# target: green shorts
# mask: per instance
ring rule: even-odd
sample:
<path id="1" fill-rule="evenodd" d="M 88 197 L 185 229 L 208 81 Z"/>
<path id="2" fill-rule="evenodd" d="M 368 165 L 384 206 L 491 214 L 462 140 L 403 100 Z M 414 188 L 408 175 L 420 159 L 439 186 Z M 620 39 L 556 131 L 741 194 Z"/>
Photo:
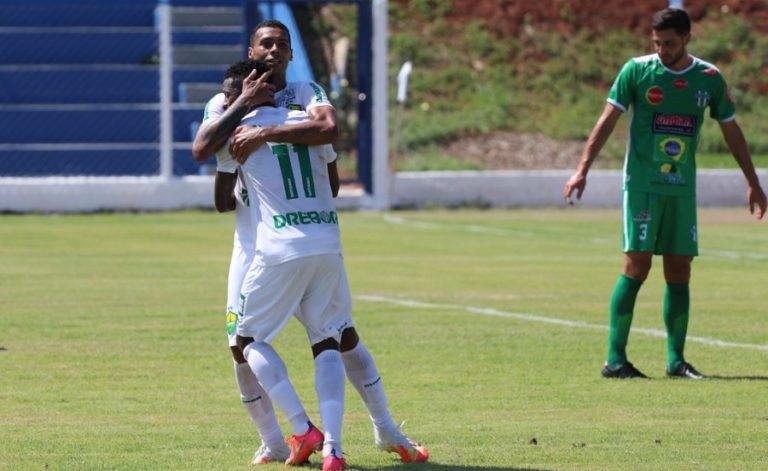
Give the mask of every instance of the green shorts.
<path id="1" fill-rule="evenodd" d="M 669 255 L 698 256 L 696 201 L 696 196 L 671 196 L 645 192 L 625 191 L 623 201 L 623 216 L 624 220 L 623 235 L 623 252 L 652 252 L 656 254 Z"/>

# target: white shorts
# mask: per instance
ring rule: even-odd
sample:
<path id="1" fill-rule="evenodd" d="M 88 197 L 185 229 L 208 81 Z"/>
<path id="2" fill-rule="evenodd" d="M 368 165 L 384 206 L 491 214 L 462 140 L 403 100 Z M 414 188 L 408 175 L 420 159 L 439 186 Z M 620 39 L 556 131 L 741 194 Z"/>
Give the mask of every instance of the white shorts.
<path id="1" fill-rule="evenodd" d="M 299 321 L 304 325 L 312 345 L 330 337 L 339 342 L 342 330 L 353 326 L 351 315 L 351 299 L 342 256 L 338 254 L 326 254 L 298 258 L 276 265 L 265 266 L 253 263 L 247 274 L 242 288 L 237 334 L 244 337 L 252 337 L 254 341 L 269 343 L 274 339 L 294 313 Z"/>
<path id="2" fill-rule="evenodd" d="M 249 267 L 254 257 L 254 252 L 245 250 L 239 243 L 234 244 L 229 270 L 227 290 L 226 327 L 228 338 L 228 345 L 232 347 L 236 346 L 236 330 L 240 300 L 240 296 L 242 285 Z"/>

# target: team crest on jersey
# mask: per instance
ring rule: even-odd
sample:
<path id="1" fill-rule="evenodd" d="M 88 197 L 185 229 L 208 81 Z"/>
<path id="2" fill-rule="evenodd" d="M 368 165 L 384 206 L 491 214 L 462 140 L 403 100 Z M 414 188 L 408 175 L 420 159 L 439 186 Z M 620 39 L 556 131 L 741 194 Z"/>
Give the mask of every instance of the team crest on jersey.
<path id="1" fill-rule="evenodd" d="M 646 92 L 646 99 L 650 104 L 654 105 L 658 105 L 662 103 L 664 96 L 662 88 L 655 86 L 651 86 Z"/>
<path id="2" fill-rule="evenodd" d="M 226 329 L 228 334 L 231 335 L 235 333 L 236 328 L 238 319 L 238 315 L 234 312 L 234 308 L 230 308 L 227 312 L 226 317 Z"/>
<path id="3" fill-rule="evenodd" d="M 289 104 L 295 100 L 296 96 L 296 92 L 294 88 L 287 88 L 285 90 L 280 98 L 279 106 L 282 107 L 287 108 Z"/>
<path id="4" fill-rule="evenodd" d="M 708 105 L 710 97 L 709 92 L 700 90 L 694 94 L 694 98 L 698 107 L 700 108 L 704 108 Z"/>
<path id="5" fill-rule="evenodd" d="M 248 188 L 242 187 L 241 190 L 240 196 L 244 206 L 249 207 L 250 205 L 249 199 L 249 195 L 247 189 Z"/>
<path id="6" fill-rule="evenodd" d="M 693 136 L 696 128 L 696 117 L 689 115 L 668 114 L 660 113 L 655 113 L 654 115 L 652 131 L 658 134 L 669 134 L 685 136 Z"/>

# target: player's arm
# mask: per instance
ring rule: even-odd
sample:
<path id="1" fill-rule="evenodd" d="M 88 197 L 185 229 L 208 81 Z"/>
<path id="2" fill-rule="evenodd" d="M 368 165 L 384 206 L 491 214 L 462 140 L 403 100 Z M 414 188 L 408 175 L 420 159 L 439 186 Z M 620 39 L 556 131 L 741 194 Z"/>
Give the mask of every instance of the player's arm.
<path id="1" fill-rule="evenodd" d="M 623 111 L 618 107 L 611 103 L 607 103 L 600 117 L 590 133 L 589 137 L 586 144 L 576 171 L 569 179 L 566 183 L 563 192 L 563 196 L 569 200 L 573 192 L 576 191 L 576 197 L 580 199 L 586 185 L 586 176 L 592 164 L 612 133 Z"/>
<path id="2" fill-rule="evenodd" d="M 327 164 L 329 179 L 333 197 L 337 197 L 339 192 L 340 186 L 340 180 L 337 167 L 336 160 L 335 160 Z"/>
<path id="3" fill-rule="evenodd" d="M 274 92 L 274 86 L 266 82 L 272 71 L 263 74 L 258 79 L 254 78 L 256 74 L 255 70 L 243 80 L 242 92 L 232 104 L 217 118 L 203 123 L 198 130 L 192 148 L 192 154 L 197 161 L 204 161 L 213 155 L 224 146 L 243 118 L 252 107 L 272 100 Z"/>
<path id="4" fill-rule="evenodd" d="M 236 201 L 234 193 L 237 177 L 237 173 L 232 173 L 217 171 L 215 178 L 214 195 L 215 208 L 220 213 L 232 211 L 236 209 Z"/>
<path id="5" fill-rule="evenodd" d="M 748 187 L 747 195 L 750 212 L 754 214 L 755 210 L 755 206 L 757 206 L 757 216 L 760 220 L 766 212 L 767 203 L 765 194 L 761 186 L 751 158 L 746 140 L 742 131 L 734 118 L 733 120 L 719 122 L 720 128 L 727 145 L 746 178 Z"/>
<path id="6" fill-rule="evenodd" d="M 338 130 L 335 109 L 331 106 L 316 106 L 308 110 L 309 120 L 298 123 L 286 124 L 268 127 L 255 127 L 243 126 L 238 128 L 233 136 L 230 146 L 230 152 L 235 160 L 242 163 L 246 157 L 266 142 L 278 142 L 309 145 L 310 146 L 334 143 L 338 137 Z"/>

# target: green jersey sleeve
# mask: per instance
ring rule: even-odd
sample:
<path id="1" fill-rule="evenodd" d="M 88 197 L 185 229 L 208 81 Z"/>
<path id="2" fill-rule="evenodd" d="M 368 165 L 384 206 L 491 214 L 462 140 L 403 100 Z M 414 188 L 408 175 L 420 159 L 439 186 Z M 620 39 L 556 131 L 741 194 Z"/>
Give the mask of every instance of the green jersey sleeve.
<path id="1" fill-rule="evenodd" d="M 636 87 L 635 87 L 637 71 L 637 63 L 633 58 L 622 67 L 610 90 L 608 97 L 608 101 L 615 105 L 619 105 L 626 112 L 629 108 L 630 104 L 634 101 L 636 93 Z"/>
<path id="2" fill-rule="evenodd" d="M 724 78 L 719 72 L 717 75 L 718 81 L 717 85 L 713 91 L 713 96 L 710 105 L 710 117 L 719 121 L 726 121 L 733 118 L 735 114 L 735 106 L 731 95 Z"/>

